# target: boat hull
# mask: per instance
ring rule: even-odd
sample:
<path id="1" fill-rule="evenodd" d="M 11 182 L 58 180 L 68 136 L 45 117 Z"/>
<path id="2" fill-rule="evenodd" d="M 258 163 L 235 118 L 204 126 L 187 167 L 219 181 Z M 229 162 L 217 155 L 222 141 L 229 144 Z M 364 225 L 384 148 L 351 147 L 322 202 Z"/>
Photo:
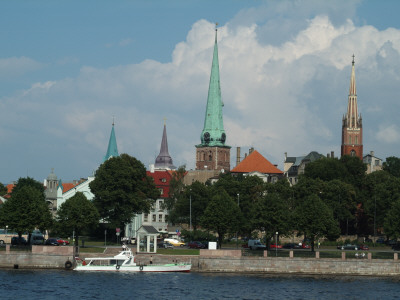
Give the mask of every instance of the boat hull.
<path id="1" fill-rule="evenodd" d="M 108 266 L 84 265 L 79 265 L 74 268 L 75 271 L 99 271 L 122 272 L 190 272 L 191 268 L 191 264 L 167 264 L 165 265 L 138 265 L 134 266 L 130 265 L 124 265 L 118 266 L 114 265 Z"/>

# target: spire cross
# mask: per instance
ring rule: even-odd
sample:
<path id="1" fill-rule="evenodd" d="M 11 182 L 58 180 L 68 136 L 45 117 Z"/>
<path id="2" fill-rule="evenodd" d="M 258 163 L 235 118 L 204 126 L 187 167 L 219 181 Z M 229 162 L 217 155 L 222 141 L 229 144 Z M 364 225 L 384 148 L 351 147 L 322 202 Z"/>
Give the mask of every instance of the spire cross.
<path id="1" fill-rule="evenodd" d="M 218 23 L 217 21 L 215 24 L 215 29 L 217 32 L 217 28 L 219 24 Z"/>
<path id="2" fill-rule="evenodd" d="M 114 115 L 113 118 L 112 126 L 114 126 Z"/>
<path id="3" fill-rule="evenodd" d="M 353 59 L 352 63 L 354 64 L 355 60 L 354 62 L 355 55 L 354 54 L 352 55 Z"/>
<path id="4" fill-rule="evenodd" d="M 167 118 L 165 117 L 163 119 L 164 121 L 164 125 L 166 125 L 166 122 Z"/>

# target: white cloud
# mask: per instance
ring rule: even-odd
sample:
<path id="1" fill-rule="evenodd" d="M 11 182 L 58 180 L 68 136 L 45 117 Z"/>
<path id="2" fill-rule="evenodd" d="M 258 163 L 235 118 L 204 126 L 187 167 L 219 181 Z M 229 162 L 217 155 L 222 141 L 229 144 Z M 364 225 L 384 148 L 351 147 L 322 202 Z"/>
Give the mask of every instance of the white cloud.
<path id="1" fill-rule="evenodd" d="M 118 45 L 122 47 L 126 46 L 132 43 L 134 41 L 130 38 L 124 38 L 126 39 L 121 39 L 123 40 L 119 41 Z"/>
<path id="2" fill-rule="evenodd" d="M 381 126 L 380 125 L 379 130 L 376 134 L 376 136 L 377 140 L 390 144 L 397 144 L 400 140 L 400 130 L 398 125 L 390 125 L 388 126 Z"/>
<path id="3" fill-rule="evenodd" d="M 22 56 L 20 57 L 0 58 L 0 78 L 5 78 L 17 76 L 36 70 L 42 67 L 42 64 L 30 58 Z"/>
<path id="4" fill-rule="evenodd" d="M 282 164 L 284 151 L 290 156 L 303 155 L 315 150 L 323 154 L 335 151 L 338 155 L 341 141 L 341 118 L 346 111 L 352 54 L 356 54 L 356 72 L 359 109 L 363 116 L 365 153 L 372 148 L 379 157 L 396 156 L 400 141 L 397 113 L 399 109 L 398 93 L 400 62 L 400 30 L 393 28 L 381 31 L 371 26 L 356 27 L 348 14 L 341 16 L 332 3 L 323 9 L 317 4 L 322 13 L 306 13 L 306 8 L 301 8 L 302 21 L 273 14 L 278 10 L 294 16 L 299 6 L 286 1 L 275 6 L 268 2 L 268 15 L 257 14 L 254 22 L 240 21 L 241 15 L 218 29 L 218 40 L 222 95 L 224 103 L 224 120 L 228 144 L 232 146 L 252 146 L 274 163 Z M 29 119 L 39 118 L 37 132 L 49 127 L 45 142 L 54 145 L 61 143 L 68 148 L 72 159 L 69 163 L 79 168 L 93 166 L 101 160 L 106 151 L 113 115 L 116 121 L 115 127 L 119 151 L 134 155 L 147 166 L 158 155 L 164 116 L 167 120 L 169 150 L 176 165 L 186 164 L 189 169 L 195 167 L 195 145 L 199 143 L 204 118 L 214 42 L 214 24 L 205 20 L 194 23 L 185 40 L 177 44 L 168 63 L 146 60 L 138 64 L 124 65 L 103 69 L 88 65 L 81 68 L 79 75 L 72 78 L 33 84 L 24 94 L 0 102 L 0 111 L 12 105 L 13 111 L 0 121 L 21 126 L 29 126 Z M 266 28 L 268 24 L 276 24 L 285 19 L 285 36 L 278 41 L 268 42 Z M 16 131 L 10 130 L 9 136 L 17 135 Z M 36 115 L 29 117 L 29 111 L 35 111 Z M 230 153 L 234 163 L 234 150 Z M 392 125 L 384 124 L 388 119 Z M 25 105 L 31 102 L 35 107 Z"/>

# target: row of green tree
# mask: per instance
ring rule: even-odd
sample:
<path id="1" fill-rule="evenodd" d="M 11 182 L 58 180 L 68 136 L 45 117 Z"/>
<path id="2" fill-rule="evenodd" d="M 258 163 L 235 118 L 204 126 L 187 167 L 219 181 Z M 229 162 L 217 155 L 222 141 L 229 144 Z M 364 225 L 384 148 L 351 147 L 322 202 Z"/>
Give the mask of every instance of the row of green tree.
<path id="1" fill-rule="evenodd" d="M 263 232 L 268 243 L 277 232 L 281 235 L 291 235 L 295 232 L 303 234 L 311 240 L 313 250 L 314 241 L 321 238 L 336 239 L 342 234 L 355 234 L 362 236 L 384 233 L 391 238 L 400 237 L 400 221 L 398 217 L 400 212 L 400 158 L 388 157 L 384 166 L 384 170 L 366 174 L 366 165 L 356 157 L 345 156 L 340 159 L 334 158 L 323 158 L 306 165 L 304 174 L 299 176 L 298 184 L 290 186 L 287 180 L 283 179 L 274 184 L 264 182 L 258 177 L 227 174 L 221 176 L 215 184 L 194 182 L 191 186 L 183 186 L 183 178 L 186 171 L 182 167 L 175 173 L 170 185 L 170 196 L 166 204 L 170 212 L 170 222 L 192 224 L 194 231 L 200 228 L 218 233 L 219 245 L 227 235 L 251 236 L 256 232 Z"/>
<path id="2" fill-rule="evenodd" d="M 290 235 L 297 232 L 310 238 L 313 246 L 315 240 L 324 237 L 333 240 L 341 234 L 367 235 L 384 232 L 389 238 L 397 238 L 400 234 L 400 222 L 398 218 L 400 211 L 400 159 L 393 157 L 387 158 L 383 170 L 366 175 L 366 167 L 358 158 L 345 156 L 340 159 L 332 158 L 324 158 L 308 164 L 296 185 L 290 186 L 285 178 L 274 184 L 263 182 L 260 178 L 253 176 L 235 176 L 223 173 L 215 184 L 203 184 L 196 182 L 189 186 L 184 186 L 183 179 L 186 172 L 183 167 L 174 173 L 170 186 L 170 195 L 166 202 L 170 222 L 191 224 L 195 232 L 199 227 L 218 234 L 219 245 L 227 235 L 251 236 L 255 232 L 263 232 L 268 243 L 277 232 L 281 235 Z M 0 227 L 6 227 L 21 234 L 34 229 L 49 230 L 60 235 L 69 236 L 74 232 L 78 236 L 89 231 L 93 231 L 100 224 L 109 229 L 119 228 L 123 230 L 135 214 L 144 212 L 148 213 L 159 193 L 151 177 L 147 177 L 144 165 L 136 159 L 126 154 L 109 159 L 98 168 L 94 181 L 89 184 L 95 198 L 89 202 L 83 194 L 78 193 L 63 203 L 57 213 L 56 218 L 52 218 L 45 200 L 43 185 L 31 178 L 20 178 L 13 190 L 10 198 L 0 208 Z"/>
<path id="3" fill-rule="evenodd" d="M 45 198 L 44 187 L 40 182 L 28 177 L 19 179 L 13 189 L 9 199 L 0 207 L 0 228 L 8 227 L 10 231 L 17 232 L 20 237 L 25 232 L 31 232 L 36 228 L 43 232 L 49 230 L 52 235 L 68 236 L 88 234 L 103 234 L 104 229 L 110 229 L 109 232 L 115 232 L 115 228 L 124 229 L 126 224 L 130 222 L 135 214 L 149 211 L 159 193 L 155 186 L 152 178 L 147 176 L 145 167 L 139 160 L 126 154 L 122 154 L 118 157 L 113 157 L 102 164 L 96 172 L 95 179 L 90 184 L 90 188 L 95 197 L 93 201 L 89 201 L 82 192 L 78 192 L 62 204 L 54 219 Z M 78 237 L 74 242 L 78 243 Z"/>

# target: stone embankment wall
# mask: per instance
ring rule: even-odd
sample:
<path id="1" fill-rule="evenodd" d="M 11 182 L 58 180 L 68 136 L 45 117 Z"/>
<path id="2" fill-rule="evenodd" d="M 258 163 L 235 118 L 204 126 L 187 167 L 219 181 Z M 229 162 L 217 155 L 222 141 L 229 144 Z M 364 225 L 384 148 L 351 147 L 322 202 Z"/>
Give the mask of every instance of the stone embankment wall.
<path id="1" fill-rule="evenodd" d="M 192 262 L 192 271 L 197 272 L 230 272 L 235 273 L 240 272 L 272 274 L 308 274 L 331 275 L 360 275 L 383 276 L 396 276 L 400 275 L 400 264 L 397 253 L 394 253 L 393 260 L 371 259 L 370 252 L 367 259 L 346 259 L 345 251 L 340 259 L 328 258 L 319 258 L 318 251 L 315 258 L 305 258 L 293 257 L 293 252 L 287 257 L 266 257 L 267 252 L 264 252 L 264 257 L 243 257 L 240 250 L 204 250 L 202 249 L 199 256 L 181 255 L 167 255 L 147 254 L 141 253 L 136 255 L 136 261 L 141 264 L 162 264 L 176 262 Z M 0 252 L 0 267 L 5 268 L 52 268 L 56 268 L 65 269 L 65 263 L 69 261 L 73 262 L 73 247 L 63 246 L 58 247 L 46 246 L 32 246 L 32 253 L 13 251 Z M 112 256 L 117 254 L 107 251 L 103 254 L 93 253 L 81 253 L 80 258 L 90 257 L 107 256 Z M 115 248 L 113 251 L 120 250 Z"/>
<path id="2" fill-rule="evenodd" d="M 240 250 L 200 250 L 198 272 L 246 272 L 278 274 L 308 274 L 331 275 L 360 275 L 383 276 L 389 276 L 400 275 L 400 264 L 397 253 L 394 253 L 394 260 L 372 259 L 370 253 L 366 259 L 347 259 L 344 251 L 341 259 L 327 258 L 321 259 L 316 251 L 316 258 L 299 258 L 293 257 L 293 252 L 287 257 L 266 257 L 267 251 L 264 252 L 264 257 L 240 257 Z"/>
<path id="3" fill-rule="evenodd" d="M 0 268 L 15 268 L 32 269 L 47 268 L 52 269 L 57 268 L 72 268 L 72 264 L 68 264 L 73 262 L 73 247 L 66 246 L 62 246 L 56 247 L 52 246 L 32 245 L 32 252 L 18 251 L 10 251 L 10 245 L 6 245 L 6 252 L 0 252 Z"/>

